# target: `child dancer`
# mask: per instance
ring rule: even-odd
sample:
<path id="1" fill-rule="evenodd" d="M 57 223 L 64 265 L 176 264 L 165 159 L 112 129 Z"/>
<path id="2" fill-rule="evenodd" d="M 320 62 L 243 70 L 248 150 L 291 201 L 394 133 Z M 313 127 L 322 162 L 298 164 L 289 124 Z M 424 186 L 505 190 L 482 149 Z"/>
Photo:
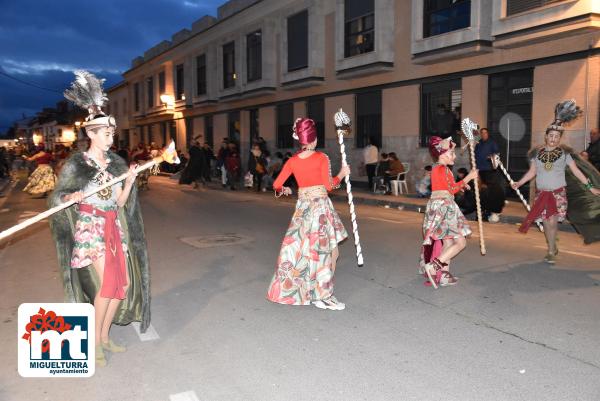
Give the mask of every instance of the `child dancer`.
<path id="1" fill-rule="evenodd" d="M 338 187 L 341 181 L 350 171 L 348 166 L 343 166 L 337 176 L 331 178 L 329 158 L 323 153 L 315 151 L 317 143 L 317 133 L 314 121 L 310 119 L 297 119 L 294 128 L 294 138 L 300 142 L 302 150 L 286 162 L 273 185 L 276 196 L 291 195 L 293 191 L 288 187 L 283 186 L 292 173 L 299 184 L 298 199 L 293 217 L 284 238 L 277 263 L 277 267 L 266 297 L 273 302 L 292 305 L 308 305 L 312 302 L 317 307 L 322 309 L 341 310 L 345 308 L 345 304 L 337 300 L 333 293 L 333 278 L 339 253 L 337 244 L 347 237 L 347 233 L 327 194 L 333 188 Z"/>
<path id="2" fill-rule="evenodd" d="M 431 172 L 431 185 L 432 193 L 426 209 L 423 225 L 423 243 L 420 262 L 420 273 L 425 274 L 432 286 L 437 289 L 438 285 L 443 286 L 453 285 L 457 283 L 457 279 L 449 273 L 449 262 L 466 247 L 466 237 L 471 234 L 471 230 L 458 206 L 454 200 L 454 195 L 470 181 L 477 177 L 477 170 L 473 170 L 461 181 L 455 183 L 453 175 L 448 167 L 453 165 L 456 157 L 454 149 L 455 143 L 449 138 L 444 139 L 435 136 L 430 138 L 429 151 L 436 162 Z"/>

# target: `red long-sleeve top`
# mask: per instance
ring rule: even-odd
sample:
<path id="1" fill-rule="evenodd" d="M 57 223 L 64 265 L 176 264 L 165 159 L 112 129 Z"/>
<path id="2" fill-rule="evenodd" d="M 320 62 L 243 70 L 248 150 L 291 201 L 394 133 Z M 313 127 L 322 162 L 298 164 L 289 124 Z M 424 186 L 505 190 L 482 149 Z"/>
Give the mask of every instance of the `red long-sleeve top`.
<path id="1" fill-rule="evenodd" d="M 464 181 L 462 180 L 455 182 L 454 177 L 451 171 L 444 165 L 437 165 L 432 169 L 431 174 L 431 183 L 432 191 L 445 190 L 449 192 L 453 195 L 457 193 L 464 185 Z"/>
<path id="2" fill-rule="evenodd" d="M 316 152 L 308 157 L 303 159 L 296 155 L 292 157 L 286 162 L 277 178 L 274 182 L 273 187 L 276 191 L 280 191 L 284 184 L 291 174 L 293 174 L 300 188 L 320 185 L 324 185 L 328 191 L 340 185 L 340 181 L 338 177 L 331 177 L 329 160 L 328 156 L 320 152 Z"/>

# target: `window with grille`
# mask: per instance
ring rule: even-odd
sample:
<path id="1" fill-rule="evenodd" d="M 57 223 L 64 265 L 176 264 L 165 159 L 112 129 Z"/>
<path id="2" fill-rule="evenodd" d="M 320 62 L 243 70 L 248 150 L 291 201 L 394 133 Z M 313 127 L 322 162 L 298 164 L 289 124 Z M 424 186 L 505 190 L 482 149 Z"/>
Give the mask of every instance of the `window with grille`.
<path id="1" fill-rule="evenodd" d="M 247 35 L 246 47 L 247 61 L 247 81 L 249 82 L 261 79 L 262 77 L 262 34 L 260 30 Z"/>
<path id="2" fill-rule="evenodd" d="M 381 143 L 382 135 L 382 102 L 381 91 L 360 93 L 356 95 L 356 146 L 363 149 L 368 143 L 368 139 L 372 137 L 376 143 Z"/>
<path id="3" fill-rule="evenodd" d="M 547 5 L 547 4 L 556 3 L 564 0 L 506 0 L 506 15 L 508 16 L 530 10 Z"/>
<path id="4" fill-rule="evenodd" d="M 198 96 L 206 94 L 207 87 L 206 66 L 206 55 L 204 54 L 196 57 L 196 87 L 196 93 Z"/>
<path id="5" fill-rule="evenodd" d="M 223 85 L 224 89 L 230 88 L 235 86 L 236 77 L 235 68 L 235 42 L 231 42 L 226 44 L 222 47 L 223 51 Z"/>
<path id="6" fill-rule="evenodd" d="M 180 64 L 176 66 L 176 99 L 179 100 L 183 100 L 184 98 L 184 64 Z"/>
<path id="7" fill-rule="evenodd" d="M 471 4 L 471 0 L 425 0 L 424 5 L 424 18 L 423 37 L 429 37 L 469 27 L 470 26 Z"/>
<path id="8" fill-rule="evenodd" d="M 277 105 L 277 144 L 278 148 L 292 148 L 294 145 L 292 134 L 293 132 L 293 103 L 286 103 Z"/>
<path id="9" fill-rule="evenodd" d="M 374 50 L 375 33 L 374 28 L 375 19 L 374 8 L 374 0 L 346 0 L 344 9 L 345 19 L 345 57 L 349 57 L 360 54 L 371 52 Z"/>
<path id="10" fill-rule="evenodd" d="M 310 99 L 307 103 L 307 116 L 314 121 L 317 131 L 317 147 L 325 147 L 325 107 L 323 98 L 316 99 Z"/>
<path id="11" fill-rule="evenodd" d="M 154 84 L 153 77 L 149 77 L 148 79 L 147 77 L 147 100 L 148 108 L 152 108 L 154 105 Z"/>
<path id="12" fill-rule="evenodd" d="M 461 86 L 461 79 L 453 80 L 427 84 L 423 84 L 421 88 L 421 122 L 420 145 L 427 148 L 430 136 L 438 136 L 444 138 L 452 136 L 454 141 L 459 145 L 460 143 L 462 93 Z"/>
<path id="13" fill-rule="evenodd" d="M 288 47 L 287 51 L 288 63 L 288 72 L 308 67 L 308 11 L 305 10 L 287 18 L 287 33 Z"/>

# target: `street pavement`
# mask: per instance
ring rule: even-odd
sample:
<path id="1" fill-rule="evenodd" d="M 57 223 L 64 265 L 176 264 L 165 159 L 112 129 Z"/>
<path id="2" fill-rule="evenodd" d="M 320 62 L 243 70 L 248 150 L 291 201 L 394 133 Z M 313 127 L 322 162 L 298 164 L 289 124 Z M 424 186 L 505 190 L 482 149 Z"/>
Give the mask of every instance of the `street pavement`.
<path id="1" fill-rule="evenodd" d="M 110 355 L 107 368 L 97 368 L 95 376 L 88 379 L 24 379 L 17 373 L 17 307 L 24 302 L 61 302 L 63 298 L 56 257 L 47 222 L 39 223 L 0 245 L 0 401 L 41 400 L 157 401 L 164 400 L 327 400 L 600 400 L 600 244 L 585 246 L 575 233 L 560 233 L 560 261 L 553 268 L 541 262 L 546 250 L 543 235 L 533 229 L 524 237 L 513 224 L 484 225 L 488 255 L 480 256 L 477 236 L 469 240 L 467 249 L 451 265 L 460 280 L 457 286 L 432 290 L 416 273 L 421 234 L 422 213 L 364 205 L 356 207 L 366 265 L 358 269 L 352 240 L 342 243 L 336 276 L 336 296 L 347 305 L 345 311 L 323 311 L 311 306 L 297 307 L 272 304 L 265 299 L 280 245 L 293 210 L 293 199 L 275 199 L 272 195 L 216 189 L 192 190 L 164 177 L 152 177 L 149 191 L 141 194 L 152 272 L 152 334 L 143 341 L 132 326 L 114 326 L 111 336 L 128 347 L 127 353 Z M 20 192 L 22 181 L 7 198 L 0 198 L 0 228 L 5 228 L 45 208 L 45 200 L 32 198 Z M 351 230 L 347 204 L 335 202 L 347 228 Z M 240 242 L 211 246 L 210 239 L 222 240 L 225 234 Z"/>

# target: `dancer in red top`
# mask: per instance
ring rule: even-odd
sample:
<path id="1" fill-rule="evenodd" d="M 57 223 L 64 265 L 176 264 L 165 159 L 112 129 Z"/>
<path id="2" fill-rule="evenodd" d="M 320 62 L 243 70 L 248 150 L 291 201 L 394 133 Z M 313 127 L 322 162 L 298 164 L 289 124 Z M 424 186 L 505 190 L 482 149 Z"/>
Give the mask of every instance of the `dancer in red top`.
<path id="1" fill-rule="evenodd" d="M 267 298 L 273 302 L 292 305 L 308 305 L 312 303 L 320 309 L 343 310 L 346 306 L 337 300 L 333 294 L 333 279 L 338 255 L 338 243 L 347 238 L 347 233 L 327 194 L 332 189 L 338 187 L 341 181 L 350 171 L 348 166 L 342 167 L 337 176 L 331 177 L 329 159 L 326 154 L 315 151 L 317 143 L 317 134 L 314 121 L 310 119 L 298 119 L 294 126 L 294 138 L 300 142 L 302 150 L 287 161 L 273 185 L 277 196 L 293 194 L 291 188 L 283 186 L 286 180 L 293 174 L 299 186 L 296 208 L 290 224 L 284 237 L 274 276 L 269 287 Z"/>
<path id="2" fill-rule="evenodd" d="M 449 273 L 449 262 L 466 247 L 466 237 L 471 234 L 471 230 L 458 206 L 454 200 L 454 195 L 470 181 L 477 178 L 477 171 L 473 170 L 461 181 L 455 183 L 453 175 L 448 167 L 453 165 L 456 157 L 454 149 L 455 143 L 449 138 L 444 139 L 435 136 L 430 138 L 429 150 L 436 163 L 431 172 L 431 179 L 432 193 L 426 209 L 423 225 L 423 234 L 424 240 L 421 253 L 420 270 L 428 279 L 430 284 L 437 289 L 438 285 L 444 286 L 457 284 L 457 279 Z"/>

